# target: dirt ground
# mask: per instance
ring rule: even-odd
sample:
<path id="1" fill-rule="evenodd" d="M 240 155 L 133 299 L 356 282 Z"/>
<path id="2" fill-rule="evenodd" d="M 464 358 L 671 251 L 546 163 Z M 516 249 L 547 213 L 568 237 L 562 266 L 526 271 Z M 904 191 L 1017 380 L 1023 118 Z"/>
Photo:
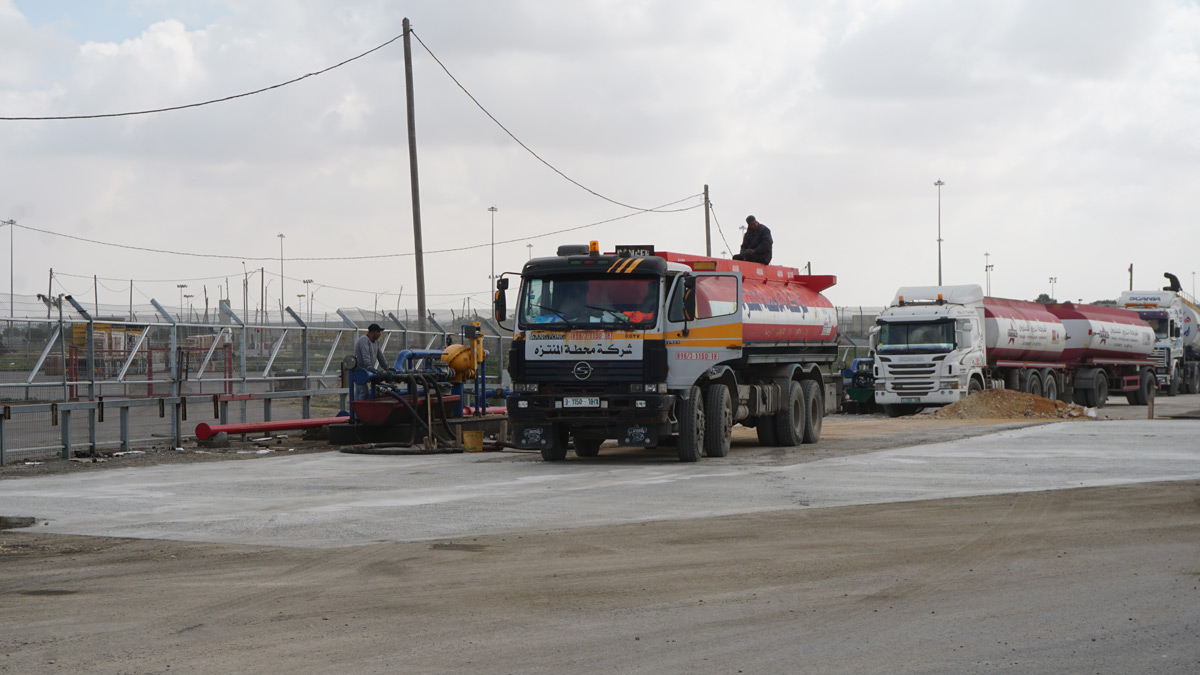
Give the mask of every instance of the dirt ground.
<path id="1" fill-rule="evenodd" d="M 1200 661 L 1200 482 L 1187 481 L 735 516 L 319 550 L 47 535 L 29 529 L 0 532 L 0 673 L 290 673 L 343 672 L 370 673 L 731 673 L 1198 672 Z M 836 416 L 826 419 L 822 441 L 799 452 L 757 447 L 753 430 L 738 428 L 731 461 L 806 461 L 960 438 L 1049 420 L 943 419 L 926 414 L 914 417 Z M 258 458 L 234 449 L 218 453 L 165 451 L 95 463 L 62 462 L 9 469 L 0 479 L 40 472 L 83 471 L 166 462 Z M 271 449 L 298 452 L 329 451 L 326 445 L 282 442 Z"/>
<path id="2" fill-rule="evenodd" d="M 1197 672 L 1200 657 L 1200 485 L 1192 481 L 654 523 L 327 550 L 305 550 L 0 533 L 0 673 L 288 672 L 433 673 L 691 672 L 728 673 Z"/>

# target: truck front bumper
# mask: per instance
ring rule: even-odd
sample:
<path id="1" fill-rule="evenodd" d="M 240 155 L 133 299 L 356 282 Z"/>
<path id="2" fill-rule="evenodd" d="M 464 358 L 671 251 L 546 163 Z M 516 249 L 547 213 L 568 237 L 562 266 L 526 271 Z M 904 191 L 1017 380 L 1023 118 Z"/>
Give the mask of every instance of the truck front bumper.
<path id="1" fill-rule="evenodd" d="M 655 447 L 660 436 L 670 434 L 670 415 L 674 397 L 668 394 L 600 395 L 598 407 L 578 408 L 564 407 L 565 396 L 545 394 L 530 395 L 519 394 L 507 398 L 506 403 L 509 419 L 512 423 L 514 444 L 521 449 L 541 449 L 549 447 L 561 438 L 558 434 L 616 439 L 623 446 Z"/>
<path id="2" fill-rule="evenodd" d="M 944 389 L 936 391 L 919 393 L 913 392 L 892 392 L 879 390 L 875 390 L 875 402 L 879 405 L 908 405 L 931 406 L 945 406 L 961 400 L 967 396 L 967 391 L 963 389 Z"/>

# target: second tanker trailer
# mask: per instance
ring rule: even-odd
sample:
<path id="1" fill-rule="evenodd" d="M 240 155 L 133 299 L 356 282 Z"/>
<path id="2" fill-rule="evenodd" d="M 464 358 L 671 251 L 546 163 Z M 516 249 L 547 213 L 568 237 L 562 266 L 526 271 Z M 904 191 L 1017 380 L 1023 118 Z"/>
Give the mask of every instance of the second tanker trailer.
<path id="1" fill-rule="evenodd" d="M 986 388 L 1014 389 L 1053 399 L 1071 400 L 1090 407 L 1104 406 L 1111 391 L 1124 393 L 1131 404 L 1145 404 L 1154 391 L 1154 362 L 1148 358 L 1154 346 L 1154 330 L 1134 312 L 1108 307 L 1067 303 L 1046 305 L 1024 301 L 985 297 L 979 285 L 902 287 L 877 321 L 872 340 L 875 351 L 875 399 L 890 416 L 910 414 L 923 408 L 950 404 Z"/>

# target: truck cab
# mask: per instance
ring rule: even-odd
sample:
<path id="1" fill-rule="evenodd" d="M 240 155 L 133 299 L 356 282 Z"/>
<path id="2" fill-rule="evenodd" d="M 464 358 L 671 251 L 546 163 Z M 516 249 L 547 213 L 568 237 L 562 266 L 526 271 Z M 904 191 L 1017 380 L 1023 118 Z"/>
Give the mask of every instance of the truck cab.
<path id="1" fill-rule="evenodd" d="M 891 416 L 911 413 L 927 406 L 950 404 L 984 387 L 983 370 L 986 360 L 986 349 L 982 327 L 983 313 L 983 293 L 978 285 L 970 286 L 908 287 L 900 288 L 891 304 L 880 315 L 872 332 L 872 346 L 875 357 L 875 401 Z"/>

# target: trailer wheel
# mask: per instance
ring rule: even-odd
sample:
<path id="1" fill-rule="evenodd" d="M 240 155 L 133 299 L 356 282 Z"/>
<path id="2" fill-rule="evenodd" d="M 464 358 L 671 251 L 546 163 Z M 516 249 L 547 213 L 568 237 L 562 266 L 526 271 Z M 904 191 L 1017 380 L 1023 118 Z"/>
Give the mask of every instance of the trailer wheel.
<path id="1" fill-rule="evenodd" d="M 1094 408 L 1102 408 L 1106 405 L 1109 393 L 1109 388 L 1106 374 L 1102 371 L 1098 371 L 1095 376 L 1093 387 Z"/>
<path id="2" fill-rule="evenodd" d="M 776 434 L 773 417 L 768 416 L 757 417 L 756 429 L 758 441 L 760 446 L 769 447 L 774 447 L 778 446 L 778 438 Z"/>
<path id="3" fill-rule="evenodd" d="M 804 380 L 800 383 L 804 397 L 806 413 L 803 428 L 802 443 L 811 444 L 819 441 L 823 420 L 823 398 L 821 389 L 817 382 L 810 380 Z"/>
<path id="4" fill-rule="evenodd" d="M 704 454 L 709 457 L 727 457 L 730 447 L 733 422 L 733 415 L 732 402 L 728 387 L 719 384 L 709 387 L 706 397 L 705 414 Z"/>
<path id="5" fill-rule="evenodd" d="M 1022 373 L 1021 380 L 1022 378 L 1021 391 L 1036 396 L 1042 396 L 1043 391 L 1042 386 L 1042 380 L 1037 370 L 1030 370 Z"/>
<path id="6" fill-rule="evenodd" d="M 1148 405 L 1150 398 L 1154 395 L 1155 385 L 1155 379 L 1152 371 L 1148 368 L 1143 368 L 1140 373 L 1139 384 L 1138 389 L 1126 394 L 1127 401 L 1132 405 Z"/>
<path id="7" fill-rule="evenodd" d="M 705 434 L 705 422 L 703 400 L 699 387 L 693 386 L 689 392 L 689 397 L 685 400 L 681 398 L 677 400 L 679 429 L 677 448 L 679 461 L 684 462 L 696 462 L 700 458 Z"/>
<path id="8" fill-rule="evenodd" d="M 793 380 L 789 382 L 788 391 L 783 410 L 776 414 L 774 419 L 777 439 L 780 446 L 790 447 L 800 445 L 803 439 L 806 409 L 803 390 L 799 382 Z"/>
<path id="9" fill-rule="evenodd" d="M 1042 395 L 1046 398 L 1053 401 L 1058 399 L 1059 391 L 1057 378 L 1054 372 L 1045 368 L 1042 372 Z"/>
<path id="10" fill-rule="evenodd" d="M 551 435 L 551 442 L 549 446 L 541 448 L 541 456 L 544 461 L 561 461 L 565 459 L 567 453 L 568 433 L 566 429 L 557 425 L 553 427 Z"/>
<path id="11" fill-rule="evenodd" d="M 605 439 L 602 437 L 582 437 L 576 436 L 574 439 L 574 447 L 576 456 L 581 457 L 594 457 L 599 454 L 599 450 Z"/>

